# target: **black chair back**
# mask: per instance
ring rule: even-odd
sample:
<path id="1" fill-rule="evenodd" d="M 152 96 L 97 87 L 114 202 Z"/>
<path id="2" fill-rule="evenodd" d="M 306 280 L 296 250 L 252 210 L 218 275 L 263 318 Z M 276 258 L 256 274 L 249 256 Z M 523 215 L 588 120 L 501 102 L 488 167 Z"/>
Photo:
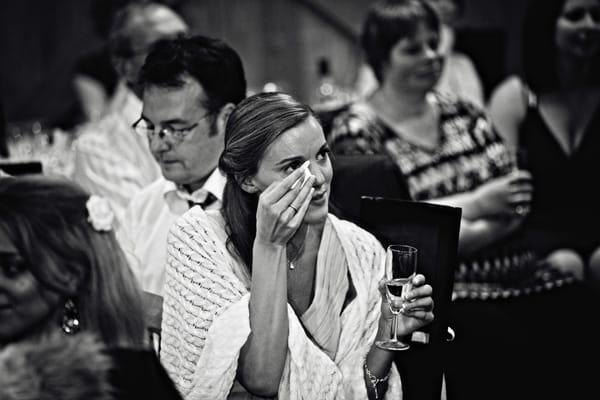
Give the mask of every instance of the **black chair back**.
<path id="1" fill-rule="evenodd" d="M 424 274 L 427 281 L 433 288 L 434 310 L 435 320 L 420 332 L 413 333 L 413 342 L 410 349 L 397 357 L 396 364 L 402 376 L 404 400 L 423 399 L 439 400 L 441 394 L 444 358 L 448 336 L 448 323 L 454 279 L 454 272 L 458 264 L 457 253 L 461 213 L 459 208 L 391 198 L 362 196 L 359 224 L 377 237 L 384 247 L 390 244 L 407 244 L 418 248 L 418 272 Z"/>
<path id="2" fill-rule="evenodd" d="M 365 196 L 399 198 L 409 200 L 410 196 L 401 174 L 395 162 L 385 155 L 334 155 L 332 159 L 333 175 L 330 198 L 330 212 L 341 218 L 360 224 L 361 197 Z"/>
<path id="3" fill-rule="evenodd" d="M 37 174 L 43 174 L 43 167 L 41 161 L 18 161 L 20 162 L 12 161 L 0 161 L 0 170 L 9 175 L 16 176 L 22 175 Z"/>

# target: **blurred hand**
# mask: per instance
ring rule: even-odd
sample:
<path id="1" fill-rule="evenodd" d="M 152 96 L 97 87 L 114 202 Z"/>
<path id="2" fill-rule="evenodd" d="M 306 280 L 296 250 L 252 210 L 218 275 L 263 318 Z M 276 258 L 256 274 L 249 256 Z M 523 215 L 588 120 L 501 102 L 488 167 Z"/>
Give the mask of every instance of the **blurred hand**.
<path id="1" fill-rule="evenodd" d="M 528 213 L 531 205 L 533 187 L 531 174 L 527 171 L 523 170 L 515 170 L 514 172 L 487 182 L 475 190 L 477 208 L 479 211 L 479 217 L 500 216 L 515 216 L 522 217 Z"/>

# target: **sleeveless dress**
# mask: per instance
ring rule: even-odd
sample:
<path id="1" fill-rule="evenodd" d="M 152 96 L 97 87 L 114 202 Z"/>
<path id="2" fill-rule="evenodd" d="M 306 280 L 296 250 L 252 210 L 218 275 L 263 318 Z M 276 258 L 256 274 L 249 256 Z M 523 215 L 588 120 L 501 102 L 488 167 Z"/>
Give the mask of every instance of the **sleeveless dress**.
<path id="1" fill-rule="evenodd" d="M 519 150 L 524 156 L 524 167 L 530 171 L 533 177 L 534 190 L 531 211 L 525 226 L 531 239 L 541 254 L 560 248 L 567 247 L 579 251 L 586 259 L 592 250 L 600 244 L 600 192 L 593 187 L 596 181 L 594 177 L 600 170 L 600 106 L 596 109 L 579 146 L 571 156 L 565 153 L 539 112 L 537 98 L 533 93 L 528 92 L 528 111 L 519 131 Z"/>

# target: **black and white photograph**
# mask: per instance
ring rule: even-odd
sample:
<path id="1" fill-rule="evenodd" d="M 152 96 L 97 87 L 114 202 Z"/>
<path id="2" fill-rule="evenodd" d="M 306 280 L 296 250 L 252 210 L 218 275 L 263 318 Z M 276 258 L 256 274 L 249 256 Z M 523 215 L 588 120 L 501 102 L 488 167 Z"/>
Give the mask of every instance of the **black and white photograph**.
<path id="1" fill-rule="evenodd" d="M 600 0 L 2 0 L 0 8 L 0 400 L 535 400 L 600 399 L 597 368 L 600 352 L 600 193 L 596 186 L 600 169 Z"/>

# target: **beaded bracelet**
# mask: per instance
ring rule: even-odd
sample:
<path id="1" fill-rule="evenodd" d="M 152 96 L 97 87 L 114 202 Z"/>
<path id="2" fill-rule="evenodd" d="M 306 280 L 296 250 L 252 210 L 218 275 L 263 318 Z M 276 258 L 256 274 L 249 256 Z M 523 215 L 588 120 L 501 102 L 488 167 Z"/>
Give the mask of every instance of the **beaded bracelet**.
<path id="1" fill-rule="evenodd" d="M 366 358 L 365 358 L 363 366 L 368 379 L 375 394 L 375 399 L 378 399 L 378 391 L 377 386 L 381 383 L 387 381 L 389 377 L 389 373 L 384 377 L 383 378 L 379 378 L 374 375 L 368 368 Z"/>

